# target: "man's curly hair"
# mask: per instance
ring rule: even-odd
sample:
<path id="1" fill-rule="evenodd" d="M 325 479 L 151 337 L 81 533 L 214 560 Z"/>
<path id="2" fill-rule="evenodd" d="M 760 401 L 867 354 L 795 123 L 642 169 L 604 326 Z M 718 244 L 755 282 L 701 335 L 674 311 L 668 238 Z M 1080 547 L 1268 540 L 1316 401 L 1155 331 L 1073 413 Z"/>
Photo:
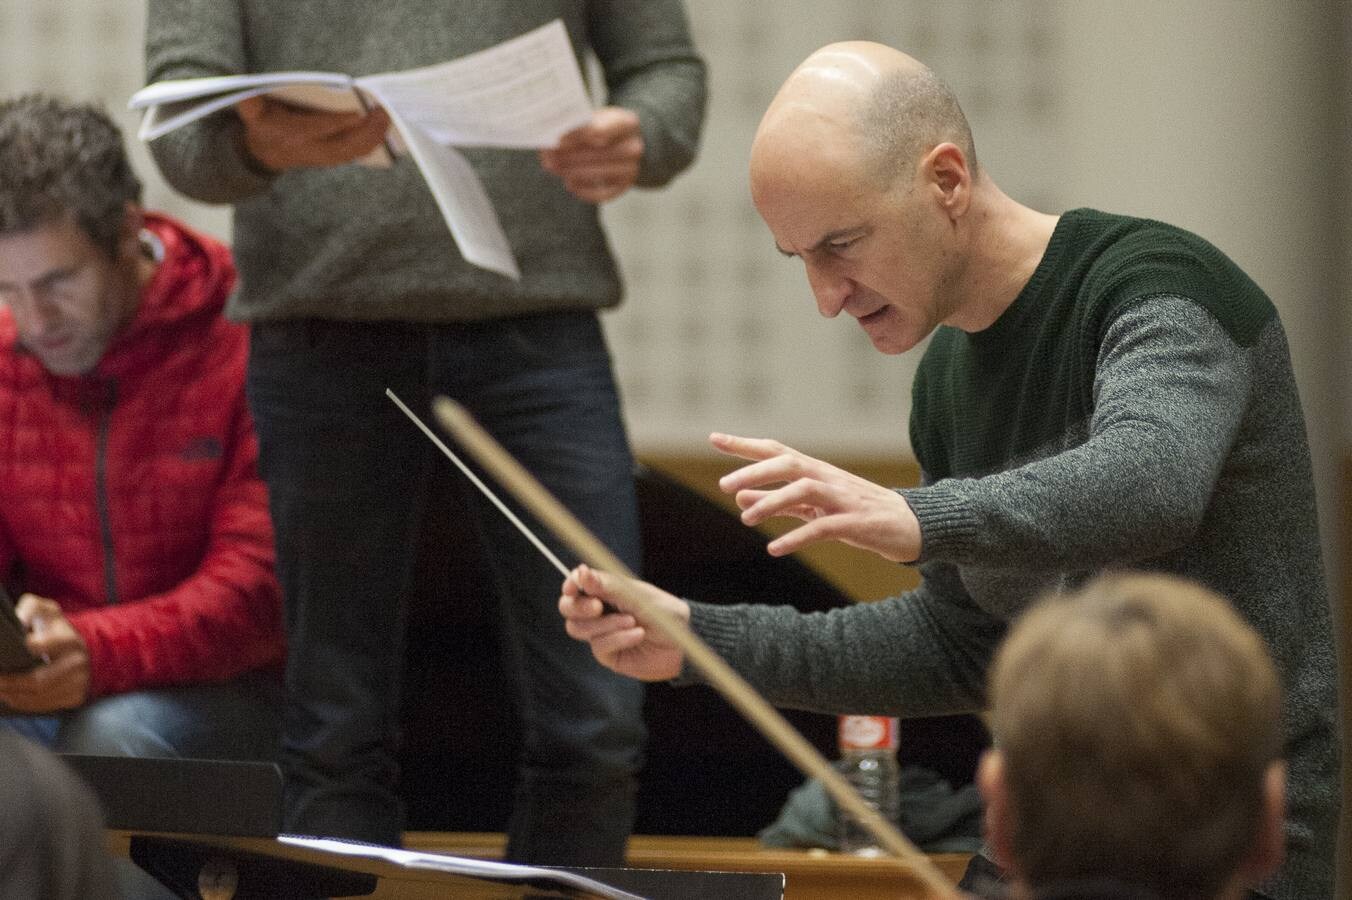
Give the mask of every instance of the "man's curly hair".
<path id="1" fill-rule="evenodd" d="M 93 105 L 69 103 L 37 93 L 0 102 L 0 234 L 27 231 L 70 217 L 84 230 L 96 246 L 113 256 L 128 202 L 140 204 L 142 186 L 129 165 L 119 129 L 103 110 Z"/>

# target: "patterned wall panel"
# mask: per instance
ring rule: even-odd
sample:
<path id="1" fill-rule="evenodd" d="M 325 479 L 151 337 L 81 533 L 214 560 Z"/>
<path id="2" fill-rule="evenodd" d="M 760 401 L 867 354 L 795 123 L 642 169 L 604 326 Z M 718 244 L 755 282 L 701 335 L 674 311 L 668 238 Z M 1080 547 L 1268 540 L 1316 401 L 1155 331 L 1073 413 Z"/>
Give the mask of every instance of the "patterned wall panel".
<path id="1" fill-rule="evenodd" d="M 757 120 L 783 78 L 810 51 L 831 40 L 865 38 L 897 45 L 928 61 L 963 97 L 976 130 L 979 157 L 1013 193 L 1051 210 L 1059 201 L 1050 177 L 1036 164 L 1058 122 L 1054 72 L 1059 36 L 1054 18 L 1037 0 L 995 5 L 983 0 L 894 0 L 888 3 L 836 0 L 771 5 L 687 0 L 698 44 L 710 64 L 711 104 L 702 154 L 695 167 L 664 191 L 632 193 L 604 210 L 628 284 L 628 302 L 606 318 L 633 435 L 639 448 L 673 453 L 699 450 L 709 429 L 769 435 L 818 451 L 839 454 L 895 453 L 905 448 L 908 387 L 918 352 L 892 358 L 876 353 L 855 323 L 820 319 L 798 262 L 780 257 L 750 203 L 746 185 L 747 153 Z M 39 89 L 103 102 L 133 135 L 137 119 L 124 110 L 126 99 L 142 82 L 142 36 L 145 10 L 141 0 L 0 0 L 0 85 L 6 94 Z M 223 236 L 228 233 L 228 210 L 187 202 L 160 182 L 143 147 L 132 140 L 134 156 L 147 184 L 147 202 Z"/>
<path id="2" fill-rule="evenodd" d="M 689 8 L 698 42 L 710 63 L 711 106 L 702 156 L 694 169 L 664 192 L 631 194 L 607 208 L 606 216 L 630 286 L 628 303 L 608 319 L 633 432 L 640 447 L 675 449 L 698 447 L 711 428 L 767 435 L 827 453 L 895 453 L 906 446 L 908 388 L 919 352 L 888 358 L 876 352 L 854 322 L 820 319 L 798 262 L 780 257 L 749 201 L 746 174 L 747 151 L 758 119 L 783 78 L 813 49 L 832 40 L 872 39 L 906 49 L 931 64 L 963 96 L 977 134 L 978 156 L 1019 196 L 1055 209 L 1059 200 L 1052 179 L 1036 165 L 1037 149 L 1058 126 L 1054 71 L 1059 38 L 1055 21 L 1039 3 L 993 4 L 978 0 L 871 3 L 848 0 L 773 6 L 690 0 Z"/>
<path id="3" fill-rule="evenodd" d="M 143 84 L 143 41 L 145 10 L 143 0 L 0 0 L 0 89 L 6 95 L 39 90 L 80 100 L 101 102 L 124 128 L 136 168 L 146 185 L 146 205 L 179 215 L 201 228 L 227 238 L 230 212 L 223 207 L 207 207 L 176 195 L 159 177 L 144 146 L 133 138 L 140 117 L 125 110 L 128 97 Z"/>

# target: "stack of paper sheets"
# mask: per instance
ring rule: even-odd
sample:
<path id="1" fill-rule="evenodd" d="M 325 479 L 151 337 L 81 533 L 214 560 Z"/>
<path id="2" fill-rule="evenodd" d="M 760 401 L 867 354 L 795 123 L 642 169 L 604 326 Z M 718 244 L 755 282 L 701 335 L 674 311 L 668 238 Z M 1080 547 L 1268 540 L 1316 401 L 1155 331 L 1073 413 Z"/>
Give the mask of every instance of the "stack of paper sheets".
<path id="1" fill-rule="evenodd" d="M 368 166 L 389 166 L 392 154 L 406 152 L 419 167 L 465 260 L 517 280 L 521 273 L 487 194 L 467 160 L 454 147 L 484 147 L 526 149 L 553 147 L 562 135 L 590 120 L 591 109 L 581 74 L 562 21 L 558 20 L 485 50 L 439 64 L 411 70 L 358 77 L 329 72 L 272 72 L 165 81 L 147 86 L 131 97 L 130 108 L 147 110 L 138 136 L 149 141 L 198 119 L 230 107 L 248 97 L 265 94 L 299 106 L 330 111 L 360 111 L 378 103 L 390 114 L 393 129 L 386 146 L 360 161 Z"/>

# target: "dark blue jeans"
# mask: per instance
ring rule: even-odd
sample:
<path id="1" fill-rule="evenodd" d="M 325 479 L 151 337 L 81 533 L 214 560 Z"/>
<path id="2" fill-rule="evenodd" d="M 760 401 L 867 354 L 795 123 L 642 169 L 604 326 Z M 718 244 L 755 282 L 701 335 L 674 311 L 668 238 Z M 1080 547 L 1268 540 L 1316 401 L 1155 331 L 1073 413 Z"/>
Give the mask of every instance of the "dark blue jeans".
<path id="1" fill-rule="evenodd" d="M 641 558 L 631 453 L 625 437 L 609 357 L 594 313 L 547 314 L 469 324 L 357 323 L 311 320 L 255 324 L 247 383 L 275 525 L 289 648 L 283 749 L 287 830 L 396 844 L 402 827 L 395 758 L 405 629 L 406 605 L 430 465 L 452 466 L 383 393 L 388 387 L 430 424 L 429 399 L 441 393 L 455 399 L 626 563 L 637 568 Z M 562 577 L 489 503 L 476 496 L 460 514 L 474 518 L 502 599 L 505 662 L 525 734 L 508 844 L 509 858 L 535 864 L 620 865 L 632 820 L 643 738 L 641 685 L 599 667 L 586 646 L 567 637 L 556 608 Z M 534 528 L 568 565 L 573 561 L 550 536 Z M 447 714 L 454 715 L 454 697 L 446 697 Z"/>

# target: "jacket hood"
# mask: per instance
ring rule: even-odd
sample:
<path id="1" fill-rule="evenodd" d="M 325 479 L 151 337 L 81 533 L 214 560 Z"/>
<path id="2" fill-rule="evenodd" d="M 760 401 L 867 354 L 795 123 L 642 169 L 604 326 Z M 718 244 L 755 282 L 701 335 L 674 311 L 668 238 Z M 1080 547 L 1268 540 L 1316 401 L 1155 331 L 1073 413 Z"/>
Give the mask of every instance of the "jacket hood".
<path id="1" fill-rule="evenodd" d="M 156 346 L 160 341 L 173 340 L 175 332 L 188 326 L 198 317 L 215 317 L 221 315 L 226 300 L 235 283 L 235 270 L 229 248 L 212 238 L 201 234 L 162 214 L 145 212 L 145 227 L 163 251 L 157 270 L 142 292 L 141 301 L 134 318 L 113 340 L 91 374 L 104 378 L 122 377 L 163 354 Z"/>

